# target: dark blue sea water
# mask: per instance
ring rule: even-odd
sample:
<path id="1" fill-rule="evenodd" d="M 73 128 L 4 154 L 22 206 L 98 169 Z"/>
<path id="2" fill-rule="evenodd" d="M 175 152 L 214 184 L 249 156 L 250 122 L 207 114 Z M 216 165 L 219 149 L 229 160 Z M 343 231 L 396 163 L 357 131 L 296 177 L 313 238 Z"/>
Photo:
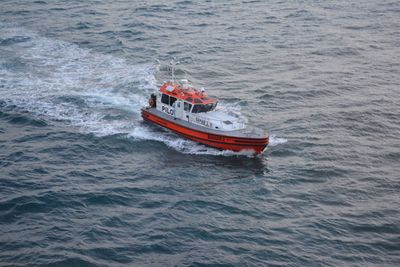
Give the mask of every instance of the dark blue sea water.
<path id="1" fill-rule="evenodd" d="M 400 2 L 390 0 L 334 1 L 238 1 L 130 1 L 126 0 L 110 1 L 17 1 L 1 0 L 0 5 L 0 266 L 400 266 Z M 142 122 L 139 113 L 147 98 L 169 74 L 166 65 L 172 57 L 180 61 L 176 74 L 190 79 L 194 85 L 207 88 L 210 95 L 220 98 L 222 107 L 248 117 L 248 123 L 269 131 L 272 143 L 261 157 L 222 152 L 186 140 L 166 131 Z"/>

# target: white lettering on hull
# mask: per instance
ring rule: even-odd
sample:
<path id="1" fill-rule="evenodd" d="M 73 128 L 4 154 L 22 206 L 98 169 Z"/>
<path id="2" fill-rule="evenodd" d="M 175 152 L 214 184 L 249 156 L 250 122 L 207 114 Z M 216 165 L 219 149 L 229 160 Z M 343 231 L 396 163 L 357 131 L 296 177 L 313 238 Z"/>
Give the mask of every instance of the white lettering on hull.
<path id="1" fill-rule="evenodd" d="M 173 108 L 169 108 L 165 106 L 162 106 L 162 110 L 163 112 L 168 114 L 172 116 L 174 116 L 174 110 Z"/>
<path id="2" fill-rule="evenodd" d="M 212 128 L 213 127 L 211 122 L 210 122 L 207 120 L 197 117 L 196 118 L 196 122 L 209 128 Z"/>

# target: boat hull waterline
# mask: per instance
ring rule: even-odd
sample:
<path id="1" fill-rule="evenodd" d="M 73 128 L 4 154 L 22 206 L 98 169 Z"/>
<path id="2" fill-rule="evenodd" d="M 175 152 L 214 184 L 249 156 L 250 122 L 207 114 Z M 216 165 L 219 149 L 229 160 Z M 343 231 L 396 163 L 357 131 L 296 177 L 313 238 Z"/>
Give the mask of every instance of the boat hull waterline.
<path id="1" fill-rule="evenodd" d="M 164 118 L 156 114 L 155 108 L 148 107 L 142 108 L 141 112 L 142 118 L 146 121 L 151 122 L 160 126 L 168 129 L 176 133 L 193 141 L 215 148 L 223 150 L 230 150 L 235 152 L 244 151 L 251 151 L 257 154 L 263 153 L 269 142 L 269 137 L 267 136 L 260 138 L 245 137 L 233 136 L 226 132 L 219 134 L 214 131 L 207 131 L 207 129 L 198 130 L 182 123 L 181 120 L 172 118 L 170 119 Z"/>

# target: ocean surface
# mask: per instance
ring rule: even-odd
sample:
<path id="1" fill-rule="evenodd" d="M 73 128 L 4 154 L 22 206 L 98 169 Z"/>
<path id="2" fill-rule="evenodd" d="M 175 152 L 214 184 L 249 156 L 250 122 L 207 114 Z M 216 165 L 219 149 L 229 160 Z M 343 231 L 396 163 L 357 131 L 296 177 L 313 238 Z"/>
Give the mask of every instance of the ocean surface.
<path id="1" fill-rule="evenodd" d="M 400 266 L 400 2 L 391 0 L 227 1 L 154 1 L 1 0 L 0 5 L 0 266 Z M 196 87 L 206 87 L 209 94 L 219 98 L 221 108 L 238 113 L 247 118 L 249 123 L 268 132 L 272 136 L 267 150 L 260 157 L 244 153 L 224 152 L 200 145 L 142 121 L 139 110 L 162 81 L 169 79 L 168 63 L 173 58 L 180 61 L 175 75 L 191 80 Z"/>

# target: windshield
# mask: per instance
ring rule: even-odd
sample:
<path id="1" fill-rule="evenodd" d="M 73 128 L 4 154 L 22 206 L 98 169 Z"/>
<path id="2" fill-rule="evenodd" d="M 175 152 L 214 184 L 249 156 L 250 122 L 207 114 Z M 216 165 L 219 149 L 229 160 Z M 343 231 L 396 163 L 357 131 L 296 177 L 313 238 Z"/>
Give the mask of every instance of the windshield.
<path id="1" fill-rule="evenodd" d="M 208 112 L 214 110 L 217 105 L 217 103 L 211 103 L 209 104 L 204 104 L 206 105 L 200 104 L 195 104 L 193 107 L 192 113 Z"/>

